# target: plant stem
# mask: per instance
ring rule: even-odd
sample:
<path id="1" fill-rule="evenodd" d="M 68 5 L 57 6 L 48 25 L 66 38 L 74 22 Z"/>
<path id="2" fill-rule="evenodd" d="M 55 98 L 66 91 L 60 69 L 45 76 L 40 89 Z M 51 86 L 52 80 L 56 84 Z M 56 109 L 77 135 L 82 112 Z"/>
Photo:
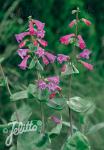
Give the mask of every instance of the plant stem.
<path id="1" fill-rule="evenodd" d="M 40 92 L 40 108 L 41 114 L 42 124 L 42 128 L 41 133 L 44 133 L 45 131 L 45 121 L 44 110 L 44 106 L 42 102 L 41 101 L 41 91 L 37 90 Z M 37 79 L 39 80 L 41 77 L 40 73 L 37 71 Z"/>
<path id="2" fill-rule="evenodd" d="M 68 107 L 69 115 L 70 128 L 70 133 L 72 137 L 73 132 L 72 119 L 72 113 L 70 107 Z M 72 75 L 70 75 L 69 78 L 69 88 L 68 101 L 70 100 L 71 94 L 71 87 Z"/>
<path id="3" fill-rule="evenodd" d="M 9 94 L 11 97 L 12 93 L 10 89 L 7 77 L 6 77 L 2 67 L 0 63 L 0 67 L 1 71 L 3 77 L 6 82 L 6 86 Z M 19 117 L 17 112 L 17 108 L 15 103 L 13 103 L 14 111 L 15 109 L 17 121 L 19 121 Z"/>
<path id="4" fill-rule="evenodd" d="M 70 108 L 71 107 L 68 107 L 69 115 L 70 127 L 70 131 L 71 137 L 73 135 L 73 131 L 72 118 L 72 112 Z M 78 18 L 79 8 L 77 8 L 76 17 L 76 23 L 75 36 L 75 41 L 74 42 L 76 43 L 78 31 Z M 71 85 L 72 79 L 72 75 L 70 75 L 69 78 L 69 90 L 68 101 L 70 101 L 71 95 Z M 76 48 L 76 47 L 74 44 L 73 51 L 73 55 L 74 55 Z"/>

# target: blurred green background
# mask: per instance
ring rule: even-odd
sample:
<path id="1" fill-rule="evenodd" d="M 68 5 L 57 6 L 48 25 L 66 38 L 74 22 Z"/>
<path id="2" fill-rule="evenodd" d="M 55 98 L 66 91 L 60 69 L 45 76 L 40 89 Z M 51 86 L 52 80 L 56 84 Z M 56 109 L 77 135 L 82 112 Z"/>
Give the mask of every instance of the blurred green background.
<path id="1" fill-rule="evenodd" d="M 68 24 L 74 17 L 70 12 L 77 7 L 79 7 L 81 12 L 79 17 L 83 17 L 89 19 L 92 23 L 91 27 L 87 27 L 83 24 L 79 30 L 81 34 L 82 34 L 84 38 L 88 48 L 92 50 L 91 63 L 94 64 L 94 72 L 89 72 L 82 68 L 80 68 L 80 75 L 73 78 L 73 84 L 72 89 L 73 95 L 81 96 L 85 97 L 89 97 L 95 102 L 96 106 L 94 113 L 90 115 L 89 121 L 91 125 L 99 123 L 104 121 L 104 61 L 104 1 L 102 0 L 59 0 L 0 0 L 0 56 L 6 57 L 4 63 L 3 61 L 3 66 L 5 73 L 8 77 L 9 81 L 12 91 L 17 91 L 26 87 L 24 85 L 28 85 L 29 81 L 32 81 L 34 77 L 34 72 L 22 71 L 16 66 L 19 64 L 20 60 L 17 55 L 16 51 L 18 47 L 18 45 L 15 39 L 14 34 L 19 33 L 25 30 L 27 26 L 27 22 L 28 18 L 31 14 L 34 19 L 40 20 L 46 24 L 46 34 L 45 39 L 49 41 L 48 49 L 55 54 L 60 53 L 69 54 L 70 46 L 63 46 L 59 41 L 60 36 L 73 32 L 74 29 L 69 29 Z M 10 117 L 13 110 L 12 106 L 10 102 L 6 88 L 0 88 L 0 123 L 9 122 Z M 104 129 L 101 130 L 89 136 L 91 147 L 92 145 L 92 150 L 104 150 Z M 4 138 L 2 135 L 0 138 L 0 150 L 6 150 L 4 142 Z M 67 116 L 67 112 L 64 112 L 64 115 Z M 58 150 L 58 149 L 53 146 L 54 149 Z M 65 87 L 67 84 L 66 80 Z M 65 91 L 67 92 L 67 88 Z M 60 140 L 59 143 L 60 146 Z"/>

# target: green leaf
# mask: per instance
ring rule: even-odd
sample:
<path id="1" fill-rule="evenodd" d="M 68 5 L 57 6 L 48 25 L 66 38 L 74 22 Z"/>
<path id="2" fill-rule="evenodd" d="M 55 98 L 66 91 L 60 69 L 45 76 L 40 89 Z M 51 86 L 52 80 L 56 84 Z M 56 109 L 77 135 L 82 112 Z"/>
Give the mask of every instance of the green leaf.
<path id="1" fill-rule="evenodd" d="M 38 60 L 36 63 L 36 66 L 37 70 L 42 71 L 43 71 L 43 67 Z"/>
<path id="2" fill-rule="evenodd" d="M 17 147 L 13 146 L 12 147 L 11 146 L 9 150 L 16 150 L 16 148 Z"/>
<path id="3" fill-rule="evenodd" d="M 46 105 L 53 109 L 58 110 L 62 110 L 65 104 L 65 99 L 63 98 L 57 98 L 50 100 L 51 99 L 48 100 L 46 104 L 48 104 Z"/>
<path id="4" fill-rule="evenodd" d="M 31 69 L 35 67 L 36 62 L 35 62 L 33 58 L 30 63 L 28 68 Z"/>
<path id="5" fill-rule="evenodd" d="M 45 134 L 41 136 L 39 140 L 36 144 L 37 147 L 41 147 L 47 143 L 48 140 L 49 142 L 49 137 L 47 133 L 45 133 Z"/>
<path id="6" fill-rule="evenodd" d="M 78 70 L 73 63 L 70 62 L 69 64 L 69 61 L 66 65 L 66 68 L 64 72 L 61 72 L 62 77 L 63 76 L 73 74 L 78 74 L 80 72 Z"/>
<path id="7" fill-rule="evenodd" d="M 0 64 L 4 61 L 4 57 L 1 57 L 0 60 Z"/>
<path id="8" fill-rule="evenodd" d="M 34 52 L 35 48 L 35 46 L 31 43 L 29 44 L 28 45 L 29 49 Z"/>
<path id="9" fill-rule="evenodd" d="M 97 124 L 92 126 L 89 130 L 87 134 L 91 134 L 95 133 L 101 129 L 104 128 L 104 122 L 100 123 Z"/>
<path id="10" fill-rule="evenodd" d="M 71 138 L 70 136 L 65 143 L 61 150 L 91 150 L 91 148 L 89 144 L 89 142 L 86 136 L 84 136 L 81 132 L 77 132 L 73 134 Z"/>
<path id="11" fill-rule="evenodd" d="M 79 112 L 85 112 L 92 108 L 93 104 L 92 102 L 88 101 L 76 96 L 77 97 L 73 97 L 69 99 L 71 100 L 67 101 L 68 106 L 74 111 Z"/>
<path id="12" fill-rule="evenodd" d="M 41 147 L 38 147 L 36 146 L 38 142 L 39 142 L 41 137 L 42 137 L 42 135 L 36 132 L 26 132 L 28 133 L 24 133 L 18 136 L 17 143 L 17 150 L 30 150 L 28 149 L 33 150 L 46 150 L 46 144 L 44 145 L 43 143 Z"/>
<path id="13" fill-rule="evenodd" d="M 29 94 L 35 94 L 33 93 L 37 92 L 37 86 L 34 84 L 29 84 L 28 89 L 27 90 Z"/>
<path id="14" fill-rule="evenodd" d="M 52 129 L 50 133 L 49 131 L 49 137 L 52 138 L 60 134 L 62 127 L 62 123 L 58 124 L 57 125 L 57 126 Z"/>
<path id="15" fill-rule="evenodd" d="M 70 123 L 65 121 L 62 121 L 63 126 L 70 127 Z M 77 131 L 78 130 L 76 126 L 74 125 L 72 126 L 73 130 Z"/>
<path id="16" fill-rule="evenodd" d="M 22 100 L 23 99 L 27 99 L 28 97 L 28 95 L 27 90 L 25 90 L 23 91 L 17 92 L 11 95 L 10 99 L 13 101 Z"/>
<path id="17" fill-rule="evenodd" d="M 16 121 L 17 119 L 17 114 L 20 122 L 21 120 L 22 122 L 24 121 L 28 121 L 29 117 L 32 115 L 32 111 L 29 105 L 26 105 L 24 102 L 21 107 L 18 109 L 17 109 L 16 113 L 15 111 L 11 117 L 11 121 Z"/>

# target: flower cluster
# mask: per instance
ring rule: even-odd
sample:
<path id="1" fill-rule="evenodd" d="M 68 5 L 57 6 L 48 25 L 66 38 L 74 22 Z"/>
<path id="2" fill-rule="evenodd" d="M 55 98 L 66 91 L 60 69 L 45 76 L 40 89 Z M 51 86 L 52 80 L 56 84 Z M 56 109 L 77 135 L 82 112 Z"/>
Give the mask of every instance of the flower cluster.
<path id="1" fill-rule="evenodd" d="M 32 52 L 30 48 L 29 47 L 31 43 L 33 47 L 34 45 L 34 49 L 33 53 L 35 52 L 35 48 L 36 50 L 39 46 L 39 44 L 43 46 L 43 47 L 47 46 L 48 43 L 44 40 L 43 39 L 45 35 L 45 31 L 44 28 L 45 24 L 37 20 L 35 20 L 31 19 L 31 16 L 29 20 L 29 25 L 28 30 L 27 32 L 23 32 L 19 34 L 17 34 L 15 35 L 16 39 L 19 44 L 19 49 L 17 51 L 18 55 L 22 58 L 22 62 L 19 65 L 19 67 L 22 69 L 26 69 L 27 67 L 27 62 L 29 57 L 30 59 Z"/>
<path id="2" fill-rule="evenodd" d="M 88 49 L 86 49 L 86 45 L 84 41 L 82 36 L 80 35 L 76 35 L 73 33 L 66 35 L 61 37 L 60 40 L 60 41 L 62 44 L 67 45 L 71 43 L 73 43 L 77 46 L 82 50 L 83 50 L 80 54 L 76 56 L 76 57 L 78 61 L 79 62 L 86 68 L 89 70 L 93 70 L 93 65 L 90 64 L 80 59 L 89 59 L 89 57 L 91 53 L 92 52 Z M 82 21 L 88 26 L 91 25 L 91 22 L 88 20 L 84 18 L 83 18 L 80 20 L 79 19 L 77 20 L 75 19 L 72 21 L 71 22 L 69 25 L 70 28 L 72 28 L 75 24 L 76 26 L 79 21 Z M 65 69 L 65 64 L 62 69 L 63 72 Z"/>
<path id="3" fill-rule="evenodd" d="M 59 77 L 58 76 L 55 76 L 46 78 L 43 80 L 42 79 L 38 80 L 37 85 L 38 83 L 38 87 L 41 91 L 42 90 L 48 89 L 49 92 L 61 91 L 61 88 L 59 86 Z M 51 96 L 52 96 L 52 95 L 51 94 Z"/>
<path id="4" fill-rule="evenodd" d="M 45 48 L 48 44 L 47 41 L 46 41 L 43 39 L 45 35 L 45 31 L 44 28 L 45 24 L 37 20 L 35 20 L 30 17 L 29 21 L 29 25 L 28 30 L 27 32 L 23 32 L 19 34 L 17 34 L 15 35 L 16 39 L 19 44 L 19 49 L 17 51 L 18 55 L 21 57 L 22 61 L 19 65 L 20 68 L 24 70 L 27 68 L 27 62 L 29 58 L 33 58 L 31 56 L 35 55 L 36 57 L 37 55 L 37 59 L 42 58 L 43 64 L 48 65 L 50 63 L 54 63 L 56 59 L 60 64 L 64 62 L 64 61 L 68 61 L 69 57 L 65 55 L 61 54 L 57 54 L 59 55 L 57 57 L 49 52 L 45 51 L 44 46 Z M 31 51 L 30 44 L 32 44 L 32 49 Z"/>

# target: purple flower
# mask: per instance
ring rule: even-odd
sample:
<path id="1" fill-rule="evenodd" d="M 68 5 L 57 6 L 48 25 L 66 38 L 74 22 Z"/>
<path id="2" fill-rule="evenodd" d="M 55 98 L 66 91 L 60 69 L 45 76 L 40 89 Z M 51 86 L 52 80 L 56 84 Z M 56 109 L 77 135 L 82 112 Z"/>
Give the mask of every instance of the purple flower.
<path id="1" fill-rule="evenodd" d="M 22 69 L 25 70 L 27 68 L 27 64 L 28 58 L 31 56 L 27 55 L 18 66 Z"/>
<path id="2" fill-rule="evenodd" d="M 87 49 L 84 49 L 83 52 L 82 51 L 79 55 L 79 58 L 82 58 L 89 59 L 89 55 L 92 53 Z"/>
<path id="3" fill-rule="evenodd" d="M 17 34 L 15 35 L 17 42 L 20 43 L 23 39 L 25 36 L 29 35 L 29 32 L 23 32 L 19 34 Z"/>
<path id="4" fill-rule="evenodd" d="M 38 57 L 42 57 L 44 54 L 44 49 L 43 49 L 40 47 L 38 47 L 37 51 L 34 53 L 38 55 Z"/>
<path id="5" fill-rule="evenodd" d="M 46 79 L 50 82 L 52 82 L 56 84 L 59 84 L 59 77 L 57 76 L 53 76 L 55 77 L 49 77 Z"/>
<path id="6" fill-rule="evenodd" d="M 30 49 L 20 49 L 18 50 L 17 51 L 18 54 L 23 60 L 24 58 L 27 54 L 29 50 Z"/>
<path id="7" fill-rule="evenodd" d="M 58 54 L 57 61 L 61 64 L 63 62 L 68 60 L 69 58 L 69 56 L 61 54 Z"/>
<path id="8" fill-rule="evenodd" d="M 57 88 L 60 87 L 56 84 L 52 82 L 51 82 L 47 84 L 47 87 L 50 92 L 53 92 L 59 89 Z"/>
<path id="9" fill-rule="evenodd" d="M 51 118 L 56 124 L 60 124 L 61 122 L 61 120 L 55 116 L 51 116 Z"/>
<path id="10" fill-rule="evenodd" d="M 54 62 L 56 58 L 57 57 L 52 54 L 48 52 L 45 52 L 45 56 L 47 57 L 50 62 L 50 63 L 54 63 Z"/>
<path id="11" fill-rule="evenodd" d="M 47 85 L 43 80 L 39 80 L 38 83 L 38 88 L 42 90 L 46 89 Z"/>

